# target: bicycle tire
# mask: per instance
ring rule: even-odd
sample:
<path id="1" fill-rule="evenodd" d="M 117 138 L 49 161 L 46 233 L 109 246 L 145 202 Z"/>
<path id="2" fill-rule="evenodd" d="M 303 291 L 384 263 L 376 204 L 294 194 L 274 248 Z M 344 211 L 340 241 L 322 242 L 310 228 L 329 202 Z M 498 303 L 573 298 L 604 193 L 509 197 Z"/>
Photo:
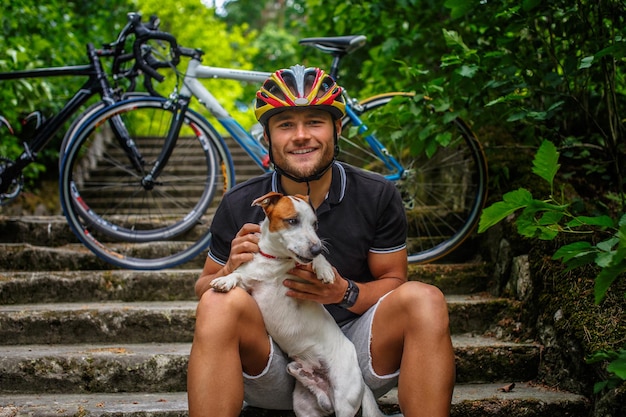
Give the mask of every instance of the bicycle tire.
<path id="1" fill-rule="evenodd" d="M 76 137 L 77 133 L 82 126 L 89 121 L 90 118 L 97 112 L 103 109 L 108 104 L 103 101 L 98 101 L 89 106 L 74 119 L 65 133 L 59 148 L 59 171 L 60 171 L 63 155 L 71 140 Z M 121 98 L 116 101 L 121 101 L 133 98 L 145 97 L 149 97 L 148 93 L 140 92 L 129 92 L 123 94 Z"/>
<path id="2" fill-rule="evenodd" d="M 107 120 L 120 117 L 144 159 L 145 172 L 149 172 L 161 150 L 174 113 L 166 98 L 144 97 L 125 100 L 103 108 L 92 115 L 68 142 L 63 158 L 59 181 L 61 205 L 70 227 L 84 245 L 101 258 L 114 265 L 129 269 L 152 270 L 171 268 L 191 260 L 207 247 L 210 240 L 209 226 L 212 215 L 224 192 L 234 186 L 234 167 L 230 153 L 222 138 L 202 116 L 189 109 L 184 117 L 185 122 L 168 163 L 152 189 L 145 189 L 141 184 L 143 176 L 132 170 L 128 158 L 117 142 Z M 191 164 L 205 168 L 200 176 L 196 170 L 188 169 Z"/>
<path id="3" fill-rule="evenodd" d="M 364 124 L 357 129 L 348 117 L 344 118 L 341 138 L 339 159 L 362 168 L 379 173 L 394 181 L 404 201 L 408 224 L 407 250 L 409 263 L 426 263 L 441 259 L 455 250 L 471 235 L 477 224 L 487 196 L 487 162 L 480 143 L 468 125 L 450 112 L 437 112 L 427 103 L 417 103 L 413 93 L 387 93 L 364 100 L 351 108 Z M 420 138 L 399 133 L 407 124 L 416 122 L 415 111 L 428 111 L 430 127 L 437 120 L 435 131 L 419 131 Z M 373 152 L 362 132 L 364 126 L 369 126 L 366 135 L 374 132 L 376 139 L 385 147 L 379 150 L 381 155 L 391 154 L 401 165 L 402 169 L 398 171 L 381 163 L 381 158 Z M 447 146 L 423 148 L 419 145 L 429 133 L 446 139 Z M 393 100 L 394 106 L 410 106 L 411 112 L 387 109 L 384 115 L 380 115 Z M 382 128 L 376 128 L 377 122 Z"/>

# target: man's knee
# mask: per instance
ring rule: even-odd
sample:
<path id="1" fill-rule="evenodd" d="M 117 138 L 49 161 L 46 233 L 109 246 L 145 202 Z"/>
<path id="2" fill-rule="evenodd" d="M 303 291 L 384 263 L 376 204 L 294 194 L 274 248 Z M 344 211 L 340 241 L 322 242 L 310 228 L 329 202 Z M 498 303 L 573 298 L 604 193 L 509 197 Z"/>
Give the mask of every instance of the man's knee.
<path id="1" fill-rule="evenodd" d="M 426 325 L 431 328 L 436 327 L 447 329 L 449 324 L 448 311 L 447 303 L 444 295 L 440 289 L 435 286 L 418 282 L 411 281 L 404 284 L 395 290 L 398 292 L 396 300 L 408 317 L 409 322 L 419 326 Z"/>
<path id="2" fill-rule="evenodd" d="M 239 328 L 238 322 L 245 321 L 250 322 L 250 318 L 260 316 L 258 308 L 252 297 L 243 289 L 238 287 L 226 293 L 222 293 L 209 290 L 204 293 L 198 303 L 196 310 L 196 336 L 199 332 L 206 331 L 213 332 L 223 330 Z"/>

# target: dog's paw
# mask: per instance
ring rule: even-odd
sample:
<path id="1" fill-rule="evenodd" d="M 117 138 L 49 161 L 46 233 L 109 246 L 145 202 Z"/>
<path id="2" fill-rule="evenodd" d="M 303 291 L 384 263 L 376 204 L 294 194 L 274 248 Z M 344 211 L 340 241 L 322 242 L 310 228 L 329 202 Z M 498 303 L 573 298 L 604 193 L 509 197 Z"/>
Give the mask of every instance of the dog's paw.
<path id="1" fill-rule="evenodd" d="M 313 265 L 312 266 L 318 278 L 325 283 L 333 283 L 335 278 L 334 271 L 332 267 L 324 257 L 320 255 L 316 257 L 313 261 Z"/>
<path id="2" fill-rule="evenodd" d="M 234 288 L 239 284 L 239 279 L 235 274 L 231 274 L 226 276 L 220 277 L 212 280 L 210 284 L 213 289 L 218 292 L 228 292 Z"/>

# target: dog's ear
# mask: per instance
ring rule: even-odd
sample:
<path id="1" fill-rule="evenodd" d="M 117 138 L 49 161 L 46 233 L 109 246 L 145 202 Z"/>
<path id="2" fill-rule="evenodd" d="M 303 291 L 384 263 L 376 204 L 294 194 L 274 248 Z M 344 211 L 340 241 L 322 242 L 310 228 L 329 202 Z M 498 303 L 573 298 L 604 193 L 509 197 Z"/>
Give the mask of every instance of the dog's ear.
<path id="1" fill-rule="evenodd" d="M 256 199 L 252 202 L 252 206 L 260 206 L 265 210 L 268 206 L 276 203 L 279 199 L 283 197 L 283 194 L 275 192 L 269 192 L 267 194 Z"/>

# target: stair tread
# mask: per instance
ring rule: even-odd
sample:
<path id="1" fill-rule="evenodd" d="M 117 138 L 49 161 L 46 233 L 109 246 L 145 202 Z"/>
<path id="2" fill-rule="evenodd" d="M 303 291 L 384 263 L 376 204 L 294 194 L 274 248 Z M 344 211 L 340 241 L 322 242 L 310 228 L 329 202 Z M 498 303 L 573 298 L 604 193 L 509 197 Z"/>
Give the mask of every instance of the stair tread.
<path id="1" fill-rule="evenodd" d="M 187 415 L 187 392 L 160 392 L 158 393 L 105 393 L 83 394 L 58 394 L 0 395 L 0 405 L 5 411 L 0 410 L 0 415 L 15 413 L 19 415 L 46 416 L 73 416 L 78 414 L 95 416 L 116 413 L 125 415 L 158 413 L 164 415 Z M 526 402 L 527 407 L 540 406 L 544 409 L 546 404 L 576 403 L 581 405 L 585 403 L 585 397 L 576 394 L 551 389 L 525 382 L 517 382 L 512 392 L 502 392 L 502 384 L 456 384 L 452 401 L 452 416 L 455 416 L 455 407 L 465 402 L 476 403 L 482 401 L 488 402 L 488 407 L 494 408 L 494 402 L 506 402 L 511 401 Z M 397 405 L 397 390 L 394 389 L 378 400 L 383 405 Z M 293 414 L 284 412 L 275 412 L 270 415 L 287 416 Z M 241 414 L 250 417 L 255 416 L 254 409 Z M 480 404 L 472 404 L 479 409 Z"/>
<path id="2" fill-rule="evenodd" d="M 83 356 L 87 353 L 102 356 L 114 356 L 122 354 L 129 356 L 141 357 L 159 355 L 188 355 L 191 347 L 191 342 L 179 342 L 161 343 L 155 342 L 153 343 L 104 343 L 94 344 L 90 343 L 68 344 L 36 344 L 0 345 L 0 362 L 4 359 L 12 358 L 37 357 L 48 357 L 52 355 L 73 356 Z M 527 342 L 515 342 L 502 340 L 489 336 L 466 334 L 453 334 L 451 337 L 454 348 L 475 348 L 488 347 L 492 348 L 505 347 L 521 347 L 538 348 L 537 343 Z"/>
<path id="3" fill-rule="evenodd" d="M 10 314 L 21 315 L 26 312 L 33 313 L 48 313 L 55 312 L 61 314 L 68 312 L 87 311 L 94 311 L 105 312 L 118 311 L 122 313 L 137 311 L 195 311 L 197 304 L 197 300 L 193 298 L 193 294 L 189 294 L 190 298 L 185 300 L 161 301 L 121 301 L 115 300 L 64 302 L 50 302 L 19 304 L 8 304 L 0 305 L 0 314 Z M 497 298 L 486 295 L 480 295 L 466 296 L 453 294 L 445 296 L 449 306 L 458 305 L 472 305 L 493 302 L 506 302 L 506 299 Z M 0 272 L 0 277 L 2 277 L 2 272 Z"/>

